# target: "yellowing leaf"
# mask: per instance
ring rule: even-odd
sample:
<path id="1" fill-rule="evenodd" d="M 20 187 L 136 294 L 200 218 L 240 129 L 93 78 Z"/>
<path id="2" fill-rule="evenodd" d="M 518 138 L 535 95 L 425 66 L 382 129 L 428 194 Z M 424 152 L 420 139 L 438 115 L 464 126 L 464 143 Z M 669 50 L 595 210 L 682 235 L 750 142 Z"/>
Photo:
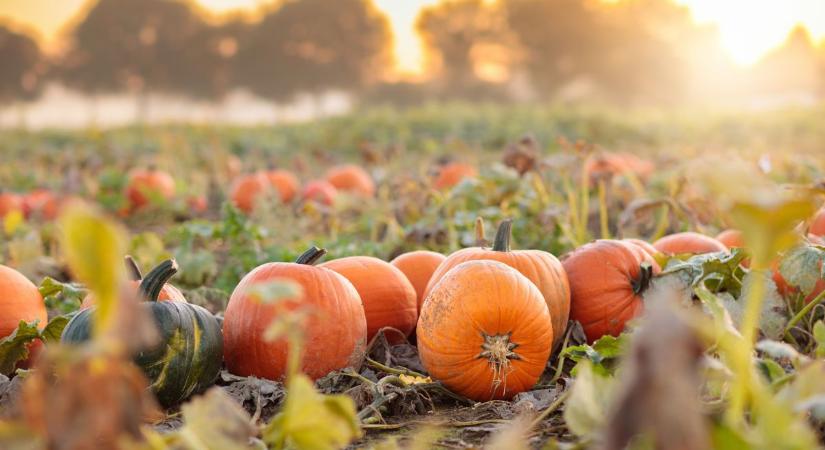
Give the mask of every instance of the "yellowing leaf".
<path id="1" fill-rule="evenodd" d="M 60 217 L 61 245 L 72 273 L 95 293 L 97 310 L 95 316 L 95 334 L 100 337 L 112 323 L 118 299 L 119 288 L 124 277 L 123 256 L 126 250 L 126 231 L 96 210 L 81 204 L 75 204 Z"/>
<path id="2" fill-rule="evenodd" d="M 276 449 L 292 448 L 304 450 L 330 450 L 342 448 L 361 435 L 354 403 L 351 398 L 344 395 L 322 395 L 315 390 L 311 381 L 305 375 L 297 375 L 290 378 L 286 402 L 282 411 L 263 429 L 263 440 L 271 448 Z"/>
<path id="3" fill-rule="evenodd" d="M 399 378 L 406 386 L 418 384 L 433 383 L 431 377 L 412 376 L 404 374 L 399 374 Z"/>
<path id="4" fill-rule="evenodd" d="M 605 377 L 595 373 L 589 360 L 584 359 L 577 366 L 577 375 L 564 412 L 564 418 L 570 430 L 575 434 L 582 437 L 591 437 L 600 432 L 606 423 L 609 405 L 612 395 L 614 383 L 612 377 Z"/>
<path id="5" fill-rule="evenodd" d="M 188 444 L 187 448 L 210 450 L 243 450 L 248 448 L 249 439 L 257 434 L 257 430 L 247 412 L 221 388 L 213 387 L 203 395 L 183 405 L 181 409 L 185 424 L 177 433 L 179 439 Z"/>
<path id="6" fill-rule="evenodd" d="M 18 210 L 13 210 L 6 214 L 3 220 L 3 226 L 5 234 L 8 236 L 12 235 L 24 222 L 24 217 L 22 211 Z"/>

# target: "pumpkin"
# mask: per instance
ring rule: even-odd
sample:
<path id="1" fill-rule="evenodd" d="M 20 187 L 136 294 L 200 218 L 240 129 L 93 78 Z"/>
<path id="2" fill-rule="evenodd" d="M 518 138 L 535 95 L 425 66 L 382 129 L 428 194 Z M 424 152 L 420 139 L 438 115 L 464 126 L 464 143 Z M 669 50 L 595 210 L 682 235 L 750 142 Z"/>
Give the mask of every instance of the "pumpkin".
<path id="1" fill-rule="evenodd" d="M 540 291 L 533 283 L 518 271 L 500 262 L 485 260 L 475 260 L 461 263 L 450 270 L 436 283 L 423 305 L 417 328 L 418 347 L 421 360 L 428 373 L 452 391 L 476 401 L 486 401 L 494 399 L 508 399 L 531 388 L 537 381 L 544 370 L 550 353 L 554 334 L 553 321 Z"/>
<path id="2" fill-rule="evenodd" d="M 237 208 L 246 213 L 251 213 L 254 209 L 261 195 L 265 195 L 270 188 L 269 180 L 261 173 L 255 173 L 242 176 L 235 181 L 231 188 L 230 197 L 233 203 Z"/>
<path id="3" fill-rule="evenodd" d="M 511 250 L 510 245 L 512 223 L 509 219 L 502 222 L 497 231 L 492 249 L 477 247 L 468 248 L 452 253 L 439 266 L 433 274 L 428 286 L 425 297 L 429 294 L 442 277 L 454 267 L 466 261 L 473 260 L 492 260 L 501 262 L 517 270 L 535 284 L 545 299 L 556 334 L 553 339 L 554 345 L 562 339 L 567 327 L 570 309 L 570 289 L 566 273 L 558 259 L 550 253 L 539 250 Z"/>
<path id="4" fill-rule="evenodd" d="M 292 201 L 296 194 L 299 188 L 299 182 L 295 175 L 286 170 L 280 169 L 272 169 L 264 173 L 269 182 L 270 186 L 277 190 L 283 203 L 288 203 Z"/>
<path id="5" fill-rule="evenodd" d="M 728 251 L 728 249 L 723 243 L 711 237 L 694 232 L 681 232 L 662 237 L 653 243 L 653 247 L 658 251 L 667 255 L 688 254 L 699 254 Z"/>
<path id="6" fill-rule="evenodd" d="M 372 197 L 375 193 L 375 185 L 369 174 L 362 168 L 352 164 L 334 167 L 328 170 L 325 177 L 328 182 L 338 190 L 366 197 Z"/>
<path id="7" fill-rule="evenodd" d="M 643 179 L 649 177 L 656 168 L 653 163 L 628 153 L 615 153 L 607 152 L 587 158 L 584 169 L 589 176 L 591 180 L 607 176 L 630 174 Z"/>
<path id="8" fill-rule="evenodd" d="M 569 279 L 571 292 L 571 318 L 581 323 L 588 341 L 592 342 L 607 334 L 617 336 L 624 330 L 626 322 L 640 314 L 643 308 L 642 295 L 647 288 L 652 277 L 660 270 L 654 259 L 641 248 L 626 242 L 615 240 L 598 240 L 583 246 L 568 254 L 562 263 Z"/>
<path id="9" fill-rule="evenodd" d="M 337 191 L 335 187 L 325 180 L 315 180 L 307 183 L 304 187 L 301 194 L 303 201 L 314 201 L 325 205 L 330 206 L 335 202 Z"/>
<path id="10" fill-rule="evenodd" d="M 208 201 L 205 195 L 191 195 L 186 200 L 187 205 L 194 213 L 202 213 L 207 211 L 208 207 Z"/>
<path id="11" fill-rule="evenodd" d="M 646 241 L 640 239 L 630 238 L 626 238 L 622 241 L 638 246 L 640 248 L 652 257 L 654 257 L 659 252 L 651 244 Z"/>
<path id="12" fill-rule="evenodd" d="M 159 170 L 153 167 L 146 169 L 141 169 L 133 170 L 129 175 L 125 193 L 130 205 L 134 210 L 142 207 L 157 199 L 170 200 L 175 194 L 175 181 L 169 173 Z"/>
<path id="13" fill-rule="evenodd" d="M 819 210 L 812 220 L 809 229 L 809 233 L 821 237 L 825 237 L 825 206 Z"/>
<path id="14" fill-rule="evenodd" d="M 38 328 L 43 329 L 47 323 L 47 310 L 43 298 L 38 289 L 31 281 L 19 272 L 0 263 L 0 338 L 7 337 L 18 328 L 20 321 L 28 323 L 38 321 Z M 33 361 L 42 345 L 40 341 L 36 339 L 28 348 L 30 355 L 28 359 L 18 366 L 24 368 L 28 367 L 28 362 Z"/>
<path id="15" fill-rule="evenodd" d="M 159 342 L 152 348 L 143 350 L 134 356 L 134 361 L 144 372 L 151 382 L 150 386 L 161 405 L 167 407 L 177 405 L 189 397 L 204 391 L 213 384 L 219 375 L 222 363 L 223 343 L 221 328 L 216 318 L 204 308 L 181 301 L 157 301 L 168 280 L 179 270 L 174 259 L 163 262 L 146 275 L 139 284 L 139 292 L 146 301 L 140 305 L 149 310 L 160 336 Z M 93 316 L 96 308 L 90 308 L 81 311 L 71 319 L 64 329 L 61 340 L 68 343 L 86 342 L 91 336 Z"/>
<path id="16" fill-rule="evenodd" d="M 13 211 L 17 211 L 24 212 L 23 201 L 18 195 L 10 192 L 4 192 L 0 191 L 0 218 L 4 218 L 5 216 Z"/>
<path id="17" fill-rule="evenodd" d="M 744 239 L 741 231 L 734 229 L 727 229 L 718 234 L 715 239 L 720 242 L 724 245 L 729 249 L 736 248 L 744 248 Z"/>
<path id="18" fill-rule="evenodd" d="M 157 301 L 175 301 L 186 302 L 186 299 L 180 290 L 170 284 L 164 284 L 158 294 Z M 143 277 L 139 268 L 136 262 L 132 257 L 127 255 L 124 261 L 126 265 L 127 271 L 130 275 L 131 279 L 130 283 L 134 290 L 138 291 Z M 86 309 L 96 305 L 96 300 L 93 293 L 89 293 L 83 300 L 79 309 Z"/>
<path id="19" fill-rule="evenodd" d="M 24 213 L 27 218 L 38 218 L 48 220 L 53 220 L 58 216 L 60 209 L 60 199 L 53 193 L 46 189 L 36 189 L 23 197 L 23 209 Z"/>
<path id="20" fill-rule="evenodd" d="M 332 371 L 349 367 L 357 369 L 362 364 L 366 350 L 367 326 L 362 303 L 358 293 L 350 282 L 334 271 L 314 265 L 327 251 L 312 247 L 297 259 L 295 263 L 274 262 L 261 265 L 246 275 L 232 293 L 224 315 L 223 330 L 225 344 L 224 357 L 228 370 L 232 373 L 243 376 L 255 376 L 279 381 L 286 375 L 287 365 L 288 342 L 283 339 L 269 341 L 264 338 L 265 331 L 280 313 L 307 307 L 309 315 L 303 327 L 304 335 L 304 349 L 300 368 L 302 372 L 314 379 L 320 378 Z M 256 284 L 270 282 L 276 280 L 290 280 L 302 286 L 303 293 L 302 297 L 275 304 L 264 304 L 249 295 L 249 289 Z"/>
<path id="21" fill-rule="evenodd" d="M 335 271 L 351 282 L 362 300 L 367 323 L 367 340 L 371 340 L 381 328 L 390 327 L 397 329 L 405 336 L 409 336 L 415 328 L 418 315 L 416 291 L 403 272 L 394 266 L 375 257 L 363 256 L 351 256 L 330 261 L 319 266 Z M 399 343 L 405 340 L 396 333 L 387 333 L 388 340 L 392 343 Z"/>
<path id="22" fill-rule="evenodd" d="M 389 263 L 397 267 L 407 278 L 415 289 L 417 296 L 417 303 L 419 312 L 424 299 L 424 292 L 434 272 L 440 263 L 444 261 L 445 256 L 437 252 L 421 250 L 402 254 L 398 256 Z"/>
<path id="23" fill-rule="evenodd" d="M 448 163 L 441 167 L 435 180 L 433 186 L 437 189 L 447 189 L 456 185 L 466 178 L 475 178 L 478 174 L 476 168 L 470 165 L 461 163 Z"/>

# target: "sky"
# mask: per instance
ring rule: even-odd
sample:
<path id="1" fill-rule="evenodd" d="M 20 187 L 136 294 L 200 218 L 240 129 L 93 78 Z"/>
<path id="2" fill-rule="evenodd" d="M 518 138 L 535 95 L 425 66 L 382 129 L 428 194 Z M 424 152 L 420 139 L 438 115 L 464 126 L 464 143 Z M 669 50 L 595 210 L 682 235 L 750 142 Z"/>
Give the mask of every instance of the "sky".
<path id="1" fill-rule="evenodd" d="M 825 40 L 825 0 L 674 0 L 690 8 L 697 22 L 713 24 L 719 28 L 723 46 L 737 63 L 744 65 L 752 64 L 763 55 L 781 44 L 797 24 L 805 25 L 817 41 Z M 47 45 L 53 43 L 59 31 L 79 13 L 87 0 L 0 0 L 0 20 L 7 20 L 36 32 Z M 420 42 L 414 30 L 415 17 L 420 8 L 437 3 L 439 0 L 374 0 L 375 4 L 388 15 L 392 23 L 395 39 L 396 71 L 401 74 L 416 74 L 422 71 L 424 62 Z M 252 10 L 273 0 L 194 0 L 210 11 L 220 13 L 239 9 Z"/>

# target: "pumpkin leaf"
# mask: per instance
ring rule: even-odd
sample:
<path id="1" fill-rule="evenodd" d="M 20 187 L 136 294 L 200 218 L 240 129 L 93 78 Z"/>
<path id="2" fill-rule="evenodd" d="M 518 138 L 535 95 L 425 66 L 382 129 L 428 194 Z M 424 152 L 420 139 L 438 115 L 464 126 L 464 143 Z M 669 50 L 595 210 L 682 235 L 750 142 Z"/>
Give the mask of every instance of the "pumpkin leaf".
<path id="1" fill-rule="evenodd" d="M 771 359 L 760 358 L 756 360 L 756 366 L 759 372 L 769 383 L 773 383 L 778 380 L 782 379 L 787 374 L 779 363 Z"/>
<path id="2" fill-rule="evenodd" d="M 617 337 L 606 335 L 600 338 L 591 345 L 585 344 L 565 348 L 561 355 L 569 358 L 576 363 L 586 360 L 592 363 L 592 370 L 603 376 L 611 375 L 615 369 L 618 358 L 624 354 L 628 347 L 629 341 L 629 333 L 622 333 Z M 578 364 L 577 365 L 573 372 L 577 372 Z M 579 375 L 575 373 L 572 375 Z"/>
<path id="3" fill-rule="evenodd" d="M 62 283 L 50 277 L 45 277 L 38 288 L 48 309 L 53 310 L 57 310 L 63 313 L 66 313 L 77 310 L 88 292 L 84 287 L 76 283 Z"/>
<path id="4" fill-rule="evenodd" d="M 257 434 L 257 428 L 253 425 L 252 420 L 248 413 L 221 388 L 212 388 L 202 395 L 183 405 L 181 410 L 185 424 L 176 434 L 189 448 L 210 449 L 244 450 L 249 448 L 249 440 Z"/>
<path id="5" fill-rule="evenodd" d="M 30 323 L 21 320 L 16 329 L 8 336 L 0 340 L 0 374 L 9 376 L 14 372 L 16 364 L 20 361 L 24 360 L 29 356 L 28 345 L 41 336 L 37 326 L 37 321 Z"/>
<path id="6" fill-rule="evenodd" d="M 315 390 L 311 381 L 305 375 L 296 375 L 290 378 L 286 401 L 282 411 L 263 429 L 263 441 L 272 449 L 299 448 L 305 450 L 331 450 L 344 447 L 361 434 L 353 400 L 345 395 L 322 395 Z"/>
<path id="7" fill-rule="evenodd" d="M 780 273 L 785 280 L 791 285 L 799 288 L 807 295 L 813 292 L 817 282 L 825 277 L 825 265 L 822 264 L 825 259 L 825 249 L 813 245 L 803 244 L 793 248 L 786 253 L 780 264 L 779 269 Z"/>
<path id="8" fill-rule="evenodd" d="M 79 204 L 75 204 L 60 217 L 60 224 L 62 249 L 72 273 L 95 293 L 96 300 L 95 327 L 95 334 L 100 337 L 112 326 L 118 299 L 119 288 L 125 276 L 122 258 L 126 251 L 126 232 L 118 225 L 91 207 Z"/>
<path id="9" fill-rule="evenodd" d="M 593 369 L 593 364 L 586 359 L 577 364 L 578 373 L 571 389 L 571 393 L 564 411 L 564 419 L 569 429 L 579 437 L 591 437 L 603 429 L 607 422 L 609 408 L 614 388 L 614 378 L 600 375 Z"/>
<path id="10" fill-rule="evenodd" d="M 713 292 L 726 291 L 737 297 L 740 295 L 742 286 L 741 280 L 744 275 L 744 271 L 739 264 L 748 256 L 743 249 L 736 248 L 729 252 L 720 252 L 696 255 L 684 260 L 673 258 L 669 260 L 661 276 L 664 276 L 681 272 L 688 274 L 694 286 L 703 282 Z"/>
<path id="11" fill-rule="evenodd" d="M 60 315 L 62 316 L 57 316 L 50 320 L 44 329 L 40 333 L 40 337 L 46 342 L 58 342 L 60 341 L 63 330 L 68 323 L 72 316 L 73 315 Z"/>

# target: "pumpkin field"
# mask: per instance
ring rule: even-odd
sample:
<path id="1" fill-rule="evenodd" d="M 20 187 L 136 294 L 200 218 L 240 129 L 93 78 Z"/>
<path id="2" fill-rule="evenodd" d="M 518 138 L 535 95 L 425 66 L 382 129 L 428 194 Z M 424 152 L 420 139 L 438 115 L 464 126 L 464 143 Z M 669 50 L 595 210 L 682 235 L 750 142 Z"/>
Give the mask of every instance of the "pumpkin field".
<path id="1" fill-rule="evenodd" d="M 399 110 L 375 109 L 306 123 L 271 127 L 147 126 L 84 131 L 0 132 L 0 216 L 0 449 L 335 449 L 339 448 L 642 449 L 807 449 L 825 446 L 825 128 L 821 108 L 745 113 L 647 115 L 606 109 L 455 104 Z"/>

